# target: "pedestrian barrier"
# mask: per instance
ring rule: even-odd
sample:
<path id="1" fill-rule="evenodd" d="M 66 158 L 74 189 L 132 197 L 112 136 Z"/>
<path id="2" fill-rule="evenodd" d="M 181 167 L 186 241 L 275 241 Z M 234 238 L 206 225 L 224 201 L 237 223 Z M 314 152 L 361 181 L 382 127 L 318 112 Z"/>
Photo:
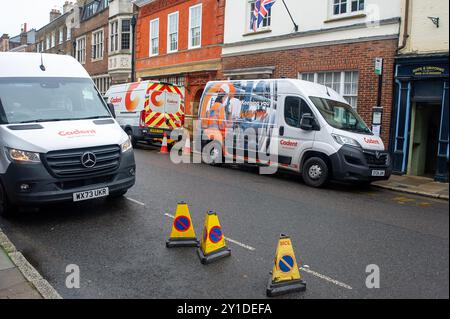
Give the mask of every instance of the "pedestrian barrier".
<path id="1" fill-rule="evenodd" d="M 168 148 L 167 135 L 168 134 L 164 133 L 163 139 L 160 151 L 159 153 L 161 154 L 165 154 L 169 153 Z"/>
<path id="2" fill-rule="evenodd" d="M 220 225 L 219 219 L 216 212 L 210 211 L 206 215 L 202 239 L 201 240 L 200 246 L 197 251 L 202 264 L 209 264 L 223 258 L 227 257 L 231 255 L 231 251 L 226 245 L 225 240 L 222 229 Z"/>
<path id="3" fill-rule="evenodd" d="M 286 235 L 281 234 L 279 239 L 275 257 L 272 275 L 269 281 L 266 293 L 268 297 L 273 297 L 286 294 L 293 292 L 300 292 L 306 290 L 306 283 L 302 280 L 290 237 Z"/>
<path id="4" fill-rule="evenodd" d="M 187 204 L 182 202 L 178 204 L 177 203 L 177 207 L 171 233 L 169 240 L 167 240 L 166 245 L 167 248 L 182 247 L 199 247 L 199 242 L 196 237 L 195 232 L 189 211 L 189 208 Z"/>

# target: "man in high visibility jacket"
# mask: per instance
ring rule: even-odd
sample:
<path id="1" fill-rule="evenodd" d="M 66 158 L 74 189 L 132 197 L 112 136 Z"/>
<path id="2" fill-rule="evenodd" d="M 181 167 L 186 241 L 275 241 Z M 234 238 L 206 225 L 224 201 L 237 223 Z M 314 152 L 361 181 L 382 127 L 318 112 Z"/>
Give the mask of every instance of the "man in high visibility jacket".
<path id="1" fill-rule="evenodd" d="M 208 119 L 207 126 L 208 128 L 215 129 L 213 128 L 220 130 L 220 131 L 224 131 L 226 126 L 226 117 L 225 106 L 223 103 L 225 99 L 226 96 L 224 94 L 220 93 L 213 104 L 208 112 L 207 119 Z"/>

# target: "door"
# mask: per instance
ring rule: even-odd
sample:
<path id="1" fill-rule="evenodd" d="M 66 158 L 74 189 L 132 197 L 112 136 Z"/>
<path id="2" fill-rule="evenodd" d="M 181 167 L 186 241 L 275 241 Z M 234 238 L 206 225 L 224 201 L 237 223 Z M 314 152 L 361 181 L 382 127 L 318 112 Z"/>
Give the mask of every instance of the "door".
<path id="1" fill-rule="evenodd" d="M 278 161 L 280 165 L 299 169 L 299 158 L 302 151 L 313 147 L 316 131 L 313 130 L 309 131 L 301 129 L 300 125 L 303 115 L 308 114 L 314 115 L 310 107 L 303 98 L 296 96 L 284 96 L 284 101 L 281 97 L 278 113 L 278 121 L 279 133 L 278 142 L 276 146 L 278 149 Z"/>

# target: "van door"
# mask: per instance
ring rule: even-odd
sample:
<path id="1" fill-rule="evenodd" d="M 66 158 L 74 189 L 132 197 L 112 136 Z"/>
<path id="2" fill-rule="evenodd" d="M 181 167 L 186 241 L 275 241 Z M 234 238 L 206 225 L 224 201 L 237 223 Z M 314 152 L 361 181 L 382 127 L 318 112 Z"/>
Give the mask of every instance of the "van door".
<path id="1" fill-rule="evenodd" d="M 182 126 L 182 118 L 184 114 L 181 109 L 182 102 L 182 98 L 181 91 L 175 91 L 175 86 L 169 86 L 170 91 L 165 92 L 165 98 L 164 111 L 166 115 L 166 121 L 164 124 L 166 128 L 171 130 L 183 127 Z"/>
<path id="2" fill-rule="evenodd" d="M 308 113 L 312 115 L 314 114 L 305 100 L 298 96 L 292 95 L 280 96 L 277 112 L 279 134 L 277 148 L 278 146 L 278 161 L 281 166 L 286 166 L 295 169 L 299 169 L 300 160 L 300 156 L 306 149 L 312 149 L 316 133 L 316 130 L 307 131 L 300 128 L 301 119 L 303 115 Z"/>

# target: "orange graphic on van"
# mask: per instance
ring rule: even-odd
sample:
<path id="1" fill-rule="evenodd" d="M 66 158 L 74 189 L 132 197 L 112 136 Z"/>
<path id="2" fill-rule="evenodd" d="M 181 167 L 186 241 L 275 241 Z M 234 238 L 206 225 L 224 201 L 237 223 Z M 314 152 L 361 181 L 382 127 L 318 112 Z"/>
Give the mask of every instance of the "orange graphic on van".
<path id="1" fill-rule="evenodd" d="M 164 103 L 163 99 L 162 99 L 158 101 L 157 97 L 158 97 L 164 92 L 158 91 L 154 91 L 151 95 L 151 99 L 152 105 L 156 106 L 154 107 L 159 107 L 163 105 Z"/>
<path id="2" fill-rule="evenodd" d="M 131 96 L 134 90 L 138 87 L 140 83 L 131 83 L 129 87 L 125 97 L 125 104 L 127 111 L 131 112 L 135 110 L 139 104 L 139 97 L 135 97 L 134 99 L 131 99 Z"/>

